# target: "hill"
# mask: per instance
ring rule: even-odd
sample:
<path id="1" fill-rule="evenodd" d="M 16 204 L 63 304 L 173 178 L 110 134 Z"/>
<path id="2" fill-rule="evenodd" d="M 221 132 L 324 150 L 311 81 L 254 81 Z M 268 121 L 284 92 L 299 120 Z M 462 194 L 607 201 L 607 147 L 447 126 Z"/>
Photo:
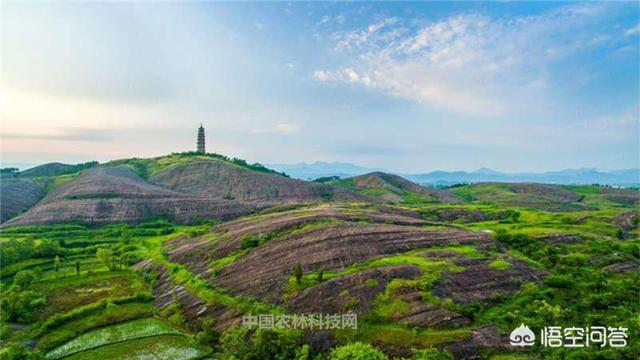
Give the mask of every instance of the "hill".
<path id="1" fill-rule="evenodd" d="M 92 161 L 94 162 L 90 162 L 72 165 L 70 164 L 65 164 L 57 162 L 44 164 L 19 172 L 19 176 L 24 177 L 47 177 L 56 176 L 75 173 L 92 167 L 98 165 L 98 162 Z"/>
<path id="2" fill-rule="evenodd" d="M 103 165 L 90 167 L 75 173 L 50 177 L 48 186 L 37 192 L 30 182 L 21 178 L 7 182 L 5 195 L 24 200 L 19 204 L 9 206 L 6 218 L 28 208 L 26 212 L 6 222 L 4 226 L 66 222 L 78 222 L 100 224 L 119 222 L 137 223 L 150 218 L 165 217 L 180 223 L 191 223 L 207 219 L 223 220 L 270 206 L 363 198 L 347 190 L 332 186 L 292 179 L 256 164 L 250 165 L 236 159 L 231 160 L 218 155 L 173 154 L 169 156 L 149 159 L 126 159 L 113 161 Z M 47 167 L 49 172 L 69 168 Z M 49 190 L 42 200 L 30 208 L 43 195 L 45 190 Z"/>
<path id="3" fill-rule="evenodd" d="M 315 180 L 354 190 L 363 195 L 376 197 L 388 202 L 397 203 L 434 202 L 452 203 L 461 202 L 461 198 L 449 192 L 441 191 L 424 187 L 396 175 L 380 172 L 374 172 L 345 179 L 327 178 Z"/>
<path id="4" fill-rule="evenodd" d="M 12 178 L 2 178 L 0 181 L 0 223 L 4 222 L 11 218 L 16 216 L 28 209 L 41 199 L 45 193 L 43 184 L 30 179 Z"/>

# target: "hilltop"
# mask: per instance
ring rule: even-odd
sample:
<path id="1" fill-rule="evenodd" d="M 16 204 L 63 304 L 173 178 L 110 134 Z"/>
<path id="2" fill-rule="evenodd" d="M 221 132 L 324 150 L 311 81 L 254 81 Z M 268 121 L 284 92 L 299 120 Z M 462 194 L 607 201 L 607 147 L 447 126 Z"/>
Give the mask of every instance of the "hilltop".
<path id="1" fill-rule="evenodd" d="M 357 199 L 362 197 L 340 188 L 293 179 L 258 164 L 248 164 L 242 160 L 228 158 L 215 154 L 183 153 L 148 159 L 133 158 L 112 161 L 107 163 L 76 166 L 60 164 L 47 164 L 21 173 L 7 181 L 2 181 L 2 202 L 8 205 L 3 212 L 3 220 L 11 219 L 4 225 L 41 224 L 76 221 L 83 223 L 104 224 L 119 222 L 137 223 L 146 219 L 164 217 L 180 223 L 189 223 L 208 218 L 222 220 L 269 207 L 307 202 Z"/>
<path id="2" fill-rule="evenodd" d="M 379 198 L 385 201 L 393 203 L 434 202 L 453 203 L 462 202 L 462 199 L 451 193 L 443 191 L 428 188 L 412 182 L 399 176 L 382 172 L 373 172 L 366 174 L 344 179 L 340 179 L 335 177 L 317 179 L 316 181 L 341 187 L 353 190 L 363 195 Z"/>

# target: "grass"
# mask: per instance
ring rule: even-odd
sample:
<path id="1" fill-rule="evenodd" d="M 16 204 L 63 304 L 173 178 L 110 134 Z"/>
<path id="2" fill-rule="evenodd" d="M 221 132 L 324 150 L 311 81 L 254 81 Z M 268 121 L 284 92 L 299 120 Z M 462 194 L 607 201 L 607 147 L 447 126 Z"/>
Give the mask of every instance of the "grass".
<path id="1" fill-rule="evenodd" d="M 47 353 L 45 359 L 59 359 L 83 351 L 97 348 L 106 345 L 125 341 L 158 335 L 182 335 L 183 332 L 171 326 L 164 322 L 154 318 L 145 318 L 118 324 L 95 330 L 85 333 Z"/>
<path id="2" fill-rule="evenodd" d="M 100 359 L 123 360 L 143 360 L 158 359 L 185 360 L 198 359 L 206 355 L 209 352 L 194 344 L 192 340 L 184 336 L 168 335 L 162 335 L 126 341 L 119 343 L 99 347 L 95 349 L 83 351 L 72 355 L 64 359 L 67 360 L 93 360 Z"/>
<path id="3" fill-rule="evenodd" d="M 438 251 L 447 252 L 454 252 L 464 256 L 464 257 L 472 259 L 478 259 L 486 257 L 486 254 L 478 251 L 476 247 L 472 245 L 447 245 L 445 246 L 432 247 L 426 250 L 426 252 L 440 252 Z"/>
<path id="4" fill-rule="evenodd" d="M 489 265 L 492 269 L 497 270 L 504 270 L 508 269 L 512 267 L 512 264 L 505 260 L 503 259 L 500 258 L 493 260 Z"/>

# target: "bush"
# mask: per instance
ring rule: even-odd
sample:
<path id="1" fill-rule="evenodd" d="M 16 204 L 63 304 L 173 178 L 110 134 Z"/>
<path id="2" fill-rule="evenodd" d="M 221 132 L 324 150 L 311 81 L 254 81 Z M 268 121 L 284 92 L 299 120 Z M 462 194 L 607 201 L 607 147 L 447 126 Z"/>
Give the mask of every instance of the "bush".
<path id="1" fill-rule="evenodd" d="M 329 360 L 388 360 L 387 356 L 379 350 L 369 344 L 357 342 L 335 348 L 330 352 Z"/>
<path id="2" fill-rule="evenodd" d="M 258 236 L 257 236 L 246 235 L 241 238 L 241 248 L 244 249 L 254 248 L 259 246 L 260 244 L 260 240 Z"/>
<path id="3" fill-rule="evenodd" d="M 219 344 L 220 338 L 220 333 L 214 329 L 215 324 L 212 319 L 206 319 L 202 321 L 202 330 L 196 334 L 196 340 L 202 345 L 208 346 L 215 347 Z"/>
<path id="4" fill-rule="evenodd" d="M 0 303 L 3 315 L 3 319 L 6 315 L 6 320 L 24 323 L 28 322 L 32 317 L 34 313 L 45 305 L 46 301 L 45 296 L 38 292 L 27 290 L 23 290 L 18 286 L 12 286 L 10 290 L 4 294 Z"/>
<path id="5" fill-rule="evenodd" d="M 16 273 L 13 280 L 13 284 L 20 287 L 24 289 L 29 288 L 33 282 L 38 280 L 38 274 L 31 270 L 21 270 Z"/>
<path id="6" fill-rule="evenodd" d="M 565 275 L 551 275 L 546 278 L 545 277 L 544 283 L 549 286 L 551 287 L 558 288 L 570 288 L 572 285 L 574 281 L 571 276 Z"/>

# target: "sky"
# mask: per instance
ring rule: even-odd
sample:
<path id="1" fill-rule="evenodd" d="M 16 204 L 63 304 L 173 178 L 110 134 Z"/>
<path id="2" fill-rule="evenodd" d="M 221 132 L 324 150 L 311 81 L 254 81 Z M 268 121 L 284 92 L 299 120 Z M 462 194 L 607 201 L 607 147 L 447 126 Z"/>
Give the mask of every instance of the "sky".
<path id="1" fill-rule="evenodd" d="M 257 3 L 185 2 L 65 2 L 57 3 L 1 2 L 0 148 L 2 166 L 26 167 L 52 161 L 72 163 L 132 157 L 148 157 L 195 149 L 197 128 L 202 123 L 207 131 L 207 150 L 260 163 L 343 162 L 403 172 L 425 172 L 433 170 L 474 170 L 484 166 L 501 171 L 526 172 L 591 167 L 607 170 L 640 167 L 640 6 L 638 2 L 383 2 L 261 2 Z"/>

